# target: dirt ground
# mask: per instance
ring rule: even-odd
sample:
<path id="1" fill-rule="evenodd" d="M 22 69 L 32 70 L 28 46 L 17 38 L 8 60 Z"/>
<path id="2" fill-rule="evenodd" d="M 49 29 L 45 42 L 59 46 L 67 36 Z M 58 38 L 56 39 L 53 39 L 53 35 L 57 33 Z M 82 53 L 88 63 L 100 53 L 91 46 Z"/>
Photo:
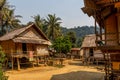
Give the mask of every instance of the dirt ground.
<path id="1" fill-rule="evenodd" d="M 76 60 L 77 61 L 68 60 L 63 68 L 54 67 L 48 66 L 36 67 L 32 68 L 22 69 L 19 71 L 15 70 L 11 71 L 7 71 L 6 74 L 8 76 L 9 76 L 8 80 L 104 80 L 103 77 L 104 77 L 104 73 L 102 69 L 101 68 L 97 69 L 96 66 L 83 66 L 80 61 Z"/>

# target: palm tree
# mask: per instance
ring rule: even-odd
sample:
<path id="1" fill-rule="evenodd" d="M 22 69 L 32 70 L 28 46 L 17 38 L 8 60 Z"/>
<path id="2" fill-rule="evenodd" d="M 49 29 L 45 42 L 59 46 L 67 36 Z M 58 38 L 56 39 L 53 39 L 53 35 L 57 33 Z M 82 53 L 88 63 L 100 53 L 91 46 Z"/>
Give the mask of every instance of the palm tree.
<path id="1" fill-rule="evenodd" d="M 47 29 L 46 33 L 49 39 L 53 41 L 56 39 L 54 38 L 58 38 L 56 37 L 60 36 L 61 30 L 60 29 L 60 25 L 61 21 L 60 23 L 61 18 L 55 16 L 57 15 L 53 14 L 55 15 L 48 14 L 47 20 L 45 20 L 45 24 L 47 25 Z"/>
<path id="2" fill-rule="evenodd" d="M 19 25 L 20 21 L 18 18 L 18 17 L 22 17 L 18 15 L 14 15 L 14 9 L 11 10 L 7 8 L 3 10 L 4 13 L 3 18 L 3 22 L 4 22 L 3 26 L 6 30 L 6 32 L 11 31 L 9 30 L 14 29 L 20 27 L 20 23 Z"/>
<path id="3" fill-rule="evenodd" d="M 76 42 L 77 38 L 76 37 L 76 33 L 72 31 L 71 31 L 67 33 L 67 35 L 69 38 L 72 44 L 72 47 L 76 47 Z"/>
<path id="4" fill-rule="evenodd" d="M 35 25 L 41 29 L 42 30 L 43 30 L 44 22 L 43 23 L 44 20 L 39 16 L 41 15 L 35 15 L 37 16 L 33 16 L 34 21 Z"/>
<path id="5" fill-rule="evenodd" d="M 0 0 L 0 12 L 6 3 L 6 0 Z"/>
<path id="6" fill-rule="evenodd" d="M 17 18 L 20 17 L 22 16 L 17 15 L 16 17 L 14 14 L 14 9 L 11 9 L 9 8 L 13 6 L 8 5 L 6 1 L 7 0 L 1 0 L 0 3 L 0 23 L 1 31 L 1 35 L 2 35 L 10 30 L 21 26 L 19 24 L 20 20 Z"/>
<path id="7" fill-rule="evenodd" d="M 4 34 L 3 33 L 3 16 L 4 12 L 2 11 L 6 8 L 4 8 L 6 4 L 6 0 L 0 0 L 0 23 L 1 31 L 0 35 Z"/>

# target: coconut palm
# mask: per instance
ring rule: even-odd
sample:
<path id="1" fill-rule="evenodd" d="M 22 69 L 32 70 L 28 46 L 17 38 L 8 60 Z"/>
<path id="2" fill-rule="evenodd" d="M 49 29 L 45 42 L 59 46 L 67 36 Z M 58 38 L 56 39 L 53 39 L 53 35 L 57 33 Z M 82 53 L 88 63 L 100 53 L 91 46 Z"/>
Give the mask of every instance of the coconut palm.
<path id="1" fill-rule="evenodd" d="M 6 0 L 0 0 L 0 10 L 2 10 L 2 9 L 6 3 Z"/>
<path id="2" fill-rule="evenodd" d="M 11 30 L 12 29 L 20 27 L 20 23 L 19 25 L 20 21 L 19 19 L 17 18 L 22 16 L 17 15 L 15 17 L 14 13 L 14 10 L 13 9 L 11 10 L 7 8 L 3 10 L 4 14 L 3 15 L 3 22 L 4 22 L 3 26 L 6 30 L 7 32 Z"/>
<path id="3" fill-rule="evenodd" d="M 6 1 L 7 0 L 0 0 L 0 23 L 1 33 L 0 33 L 2 36 L 3 32 L 3 14 L 4 14 L 3 10 L 5 9 Z"/>
<path id="4" fill-rule="evenodd" d="M 59 37 L 61 32 L 60 28 L 60 25 L 61 21 L 60 23 L 61 18 L 55 16 L 57 15 L 53 14 L 55 15 L 48 14 L 48 16 L 46 20 L 45 21 L 46 26 L 47 24 L 47 29 L 46 33 L 49 39 L 53 41 L 53 39 L 54 41 L 56 37 L 57 39 L 58 35 Z"/>
<path id="5" fill-rule="evenodd" d="M 21 21 L 17 18 L 22 16 L 17 15 L 16 17 L 14 14 L 14 9 L 9 9 L 12 7 L 14 7 L 9 5 L 8 5 L 6 1 L 7 0 L 1 0 L 0 3 L 0 22 L 1 32 L 2 36 L 5 32 L 11 31 L 9 30 L 16 28 L 20 26 L 19 23 Z"/>
<path id="6" fill-rule="evenodd" d="M 72 47 L 76 47 L 76 42 L 77 38 L 76 37 L 76 33 L 72 31 L 71 31 L 67 33 L 67 35 L 69 38 L 72 44 Z"/>
<path id="7" fill-rule="evenodd" d="M 44 22 L 43 23 L 44 20 L 39 16 L 41 15 L 35 15 L 37 16 L 33 16 L 34 21 L 35 25 L 41 29 L 42 30 L 43 30 Z"/>

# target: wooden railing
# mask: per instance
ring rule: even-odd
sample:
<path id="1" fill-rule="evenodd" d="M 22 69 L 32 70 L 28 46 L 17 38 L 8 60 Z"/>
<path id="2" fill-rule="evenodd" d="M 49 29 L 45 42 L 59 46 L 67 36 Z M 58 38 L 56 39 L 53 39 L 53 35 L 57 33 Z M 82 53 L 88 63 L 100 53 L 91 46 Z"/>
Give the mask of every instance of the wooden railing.
<path id="1" fill-rule="evenodd" d="M 111 46 L 113 45 L 116 46 L 120 44 L 120 33 L 105 33 L 107 34 L 97 35 L 96 36 L 96 45 L 99 46 L 108 46 L 106 45 Z"/>

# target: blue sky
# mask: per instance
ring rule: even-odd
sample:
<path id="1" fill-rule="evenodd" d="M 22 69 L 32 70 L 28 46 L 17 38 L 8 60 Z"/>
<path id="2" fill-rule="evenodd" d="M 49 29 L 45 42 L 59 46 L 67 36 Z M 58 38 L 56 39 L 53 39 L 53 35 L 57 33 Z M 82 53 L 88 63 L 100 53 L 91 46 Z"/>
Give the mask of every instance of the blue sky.
<path id="1" fill-rule="evenodd" d="M 32 19 L 31 16 L 34 16 L 38 14 L 43 18 L 46 18 L 48 14 L 56 14 L 56 16 L 61 18 L 62 19 L 62 23 L 61 25 L 68 28 L 71 28 L 75 26 L 81 26 L 90 25 L 88 26 L 94 25 L 94 21 L 93 19 L 89 17 L 81 11 L 81 7 L 83 7 L 84 3 L 83 4 L 83 0 L 8 0 L 9 4 L 12 5 L 16 6 L 15 15 L 20 15 L 24 17 L 21 20 L 23 24 L 25 24 L 30 21 L 33 21 L 33 17 Z"/>

